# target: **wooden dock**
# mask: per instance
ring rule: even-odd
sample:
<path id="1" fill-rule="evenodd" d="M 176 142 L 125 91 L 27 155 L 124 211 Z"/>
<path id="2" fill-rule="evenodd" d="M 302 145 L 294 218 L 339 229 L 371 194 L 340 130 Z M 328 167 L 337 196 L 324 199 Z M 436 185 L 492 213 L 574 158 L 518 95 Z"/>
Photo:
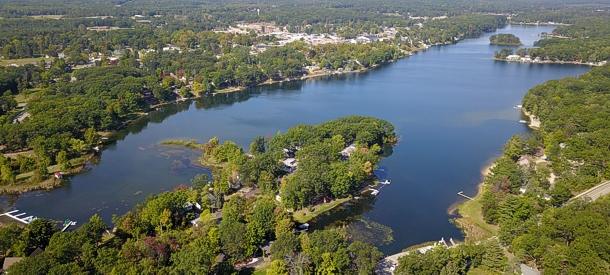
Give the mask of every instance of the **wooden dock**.
<path id="1" fill-rule="evenodd" d="M 470 200 L 474 200 L 475 199 L 463 194 L 463 191 L 458 192 L 457 194 Z"/>
<path id="2" fill-rule="evenodd" d="M 25 212 L 21 213 L 18 213 L 21 211 L 17 210 L 13 210 L 2 214 L 0 214 L 0 216 L 7 216 L 18 221 L 23 223 L 27 225 L 37 218 L 33 216 L 29 216 L 21 218 L 19 217 L 27 214 Z M 19 214 L 14 214 L 17 213 Z"/>

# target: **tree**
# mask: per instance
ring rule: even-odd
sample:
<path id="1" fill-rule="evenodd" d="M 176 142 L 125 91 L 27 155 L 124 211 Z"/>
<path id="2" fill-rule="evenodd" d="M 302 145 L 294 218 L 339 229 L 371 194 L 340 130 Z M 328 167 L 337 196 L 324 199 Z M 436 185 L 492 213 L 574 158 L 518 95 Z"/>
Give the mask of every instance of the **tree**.
<path id="1" fill-rule="evenodd" d="M 307 274 L 310 268 L 311 261 L 309 255 L 300 251 L 299 253 L 293 253 L 286 255 L 285 260 L 290 274 L 302 275 Z"/>
<path id="2" fill-rule="evenodd" d="M 524 144 L 522 138 L 518 135 L 513 135 L 509 141 L 508 141 L 504 147 L 503 152 L 504 156 L 505 156 L 516 161 L 520 156 L 524 154 Z"/>
<path id="3" fill-rule="evenodd" d="M 262 136 L 257 136 L 254 140 L 250 145 L 250 153 L 254 155 L 258 155 L 263 153 L 266 152 L 266 142 L 264 137 Z"/>
<path id="4" fill-rule="evenodd" d="M 330 253 L 324 253 L 321 255 L 322 261 L 316 270 L 316 275 L 332 275 L 336 274 L 338 270 L 335 266 Z"/>
<path id="5" fill-rule="evenodd" d="M 300 249 L 300 243 L 298 239 L 294 233 L 291 232 L 287 233 L 283 233 L 278 236 L 271 246 L 271 253 L 272 259 L 277 260 L 281 260 L 286 258 L 289 254 L 293 253 L 297 253 Z"/>
<path id="6" fill-rule="evenodd" d="M 165 228 L 170 229 L 172 226 L 172 213 L 170 210 L 166 209 L 164 209 L 161 214 L 160 218 L 159 219 L 159 228 L 162 233 L 163 231 L 164 226 Z"/>
<path id="7" fill-rule="evenodd" d="M 55 266 L 52 267 L 49 271 L 48 275 L 63 275 L 67 274 L 76 275 L 86 275 L 91 273 L 87 272 L 75 262 L 64 264 L 63 264 Z"/>
<path id="8" fill-rule="evenodd" d="M 85 131 L 84 135 L 84 139 L 87 145 L 92 146 L 96 144 L 98 140 L 99 136 L 94 128 L 89 128 Z"/>
<path id="9" fill-rule="evenodd" d="M 209 183 L 209 178 L 207 174 L 197 174 L 194 178 L 190 180 L 190 181 L 192 185 L 195 190 L 205 190 Z"/>
<path id="10" fill-rule="evenodd" d="M 191 243 L 176 253 L 174 253 L 171 257 L 173 264 L 173 273 L 187 275 L 208 274 L 212 274 L 214 266 L 216 265 L 216 260 L 219 249 L 218 243 L 217 228 L 214 228 L 205 236 L 196 239 Z"/>
<path id="11" fill-rule="evenodd" d="M 19 226 L 15 223 L 11 223 L 5 227 L 0 227 L 0 256 L 4 257 L 11 248 L 19 241 L 19 237 L 23 230 L 23 228 Z"/>
<path id="12" fill-rule="evenodd" d="M 24 259 L 14 264 L 8 268 L 7 272 L 13 274 L 43 275 L 48 275 L 51 268 L 60 265 L 47 253 L 43 253 L 38 256 Z"/>
<path id="13" fill-rule="evenodd" d="M 20 237 L 20 242 L 16 244 L 15 251 L 18 256 L 27 256 L 37 248 L 41 248 L 42 249 L 46 248 L 54 232 L 52 224 L 46 220 L 42 219 L 34 219 L 22 233 Z"/>
<path id="14" fill-rule="evenodd" d="M 181 97 L 185 98 L 189 98 L 193 96 L 193 95 L 186 86 L 182 86 L 184 87 L 181 87 L 179 92 Z"/>
<path id="15" fill-rule="evenodd" d="M 272 261 L 269 267 L 266 271 L 266 275 L 289 275 L 287 265 L 281 260 L 276 260 Z"/>
<path id="16" fill-rule="evenodd" d="M 83 243 L 87 239 L 83 238 L 80 238 L 76 233 L 70 232 L 56 232 L 51 238 L 45 252 L 52 256 L 54 260 L 61 264 L 69 263 L 75 261 L 77 257 L 81 254 L 81 250 Z"/>
<path id="17" fill-rule="evenodd" d="M 107 225 L 103 222 L 102 218 L 96 214 L 90 218 L 89 222 L 84 224 L 79 230 L 78 232 L 86 237 L 86 239 L 92 242 L 96 247 L 102 241 L 102 237 L 103 233 L 107 230 Z"/>
<path id="18" fill-rule="evenodd" d="M 234 259 L 236 261 L 240 261 L 244 260 L 248 256 L 245 251 L 250 251 L 252 250 L 248 245 L 246 238 L 246 231 L 247 233 L 246 225 L 236 220 L 232 219 L 223 219 L 220 224 L 220 238 L 223 250 L 225 251 L 227 255 Z"/>
<path id="19" fill-rule="evenodd" d="M 68 171 L 72 169 L 73 168 L 71 163 L 68 159 L 66 151 L 62 151 L 64 150 L 60 151 L 56 157 L 56 161 L 60 166 L 61 171 Z"/>
<path id="20" fill-rule="evenodd" d="M 349 245 L 348 248 L 349 253 L 352 264 L 352 269 L 359 275 L 368 275 L 373 273 L 378 261 L 383 257 L 383 253 L 382 253 L 375 247 L 367 245 L 359 241 L 356 241 Z"/>
<path id="21" fill-rule="evenodd" d="M 485 249 L 485 253 L 483 257 L 482 265 L 492 270 L 501 271 L 504 266 L 506 262 L 506 259 L 504 255 L 504 252 L 499 243 L 497 239 L 491 239 L 484 244 Z"/>

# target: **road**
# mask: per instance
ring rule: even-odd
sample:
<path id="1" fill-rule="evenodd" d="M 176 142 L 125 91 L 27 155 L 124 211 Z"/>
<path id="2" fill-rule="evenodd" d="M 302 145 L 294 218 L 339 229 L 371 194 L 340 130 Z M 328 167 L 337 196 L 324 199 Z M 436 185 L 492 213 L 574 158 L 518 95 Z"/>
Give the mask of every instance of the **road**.
<path id="1" fill-rule="evenodd" d="M 606 181 L 574 197 L 572 200 L 576 200 L 574 199 L 589 197 L 593 201 L 600 197 L 609 193 L 610 193 L 610 181 Z"/>

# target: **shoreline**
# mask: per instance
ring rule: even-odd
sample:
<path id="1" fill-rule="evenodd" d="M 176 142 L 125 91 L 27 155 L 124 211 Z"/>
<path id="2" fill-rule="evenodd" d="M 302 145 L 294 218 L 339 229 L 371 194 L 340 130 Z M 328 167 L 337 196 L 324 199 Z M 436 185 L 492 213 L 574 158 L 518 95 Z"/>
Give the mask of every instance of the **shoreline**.
<path id="1" fill-rule="evenodd" d="M 589 66 L 598 67 L 605 66 L 602 64 L 593 64 L 580 62 L 572 61 L 553 61 L 549 60 L 541 61 L 532 61 L 512 60 L 508 60 L 495 57 L 491 59 L 495 61 L 512 62 L 518 63 L 539 64 L 549 64 L 570 65 L 584 65 Z"/>
<path id="2" fill-rule="evenodd" d="M 533 115 L 524 108 L 522 108 L 522 110 L 523 114 L 527 116 L 530 120 L 530 122 L 528 125 L 531 129 L 535 129 L 536 130 L 540 128 L 541 124 L 541 122 L 539 118 L 538 117 Z"/>
<path id="3" fill-rule="evenodd" d="M 477 243 L 490 237 L 496 235 L 498 229 L 497 226 L 487 224 L 483 219 L 481 214 L 480 203 L 481 196 L 485 192 L 484 187 L 485 179 L 495 165 L 494 161 L 498 158 L 496 157 L 492 158 L 480 169 L 481 179 L 477 186 L 477 194 L 473 198 L 473 200 L 468 200 L 456 203 L 448 209 L 448 214 L 457 216 L 453 219 L 456 226 L 461 230 L 464 237 L 464 243 Z"/>
<path id="4" fill-rule="evenodd" d="M 58 172 L 59 168 L 58 164 L 47 167 L 49 178 L 48 178 L 36 183 L 31 183 L 26 180 L 31 176 L 26 176 L 26 179 L 19 184 L 0 186 L 0 195 L 8 195 L 21 194 L 34 191 L 43 190 L 50 190 L 60 186 L 68 180 L 62 179 L 55 178 L 54 172 Z M 70 159 L 74 166 L 70 171 L 63 172 L 63 177 L 73 176 L 79 174 L 84 171 L 87 165 L 96 154 L 90 152 L 76 158 Z M 34 172 L 28 172 L 19 175 L 28 175 Z"/>
<path id="5" fill-rule="evenodd" d="M 494 161 L 499 158 L 498 157 L 494 157 L 486 162 L 486 164 L 484 164 L 480 170 L 481 177 L 480 181 L 477 185 L 477 194 L 472 198 L 476 199 L 482 194 L 482 190 L 484 183 L 485 179 L 490 172 L 491 169 L 495 166 Z M 458 201 L 454 203 L 448 208 L 447 213 L 450 215 L 455 214 L 457 210 L 458 212 L 458 207 L 470 201 L 470 200 L 466 199 L 463 203 Z"/>
<path id="6" fill-rule="evenodd" d="M 243 91 L 250 88 L 258 87 L 280 83 L 296 81 L 302 81 L 319 77 L 336 75 L 367 72 L 367 71 L 375 69 L 383 65 L 386 65 L 402 59 L 408 58 L 422 49 L 416 48 L 413 52 L 405 53 L 404 56 L 396 60 L 392 60 L 365 68 L 349 71 L 331 71 L 323 73 L 319 72 L 305 75 L 297 78 L 287 78 L 283 80 L 268 80 L 251 87 L 243 86 L 228 87 L 209 94 L 209 96 L 213 96 L 216 94 L 226 94 Z M 137 114 L 137 117 L 127 120 L 116 129 L 103 131 L 105 137 L 109 137 L 119 131 L 123 130 L 136 121 L 148 115 L 148 113 L 144 113 Z M 167 105 L 190 101 L 207 96 L 206 94 L 203 95 L 195 95 L 189 98 L 179 98 L 175 100 L 157 104 L 150 107 L 149 113 L 150 112 Z"/>

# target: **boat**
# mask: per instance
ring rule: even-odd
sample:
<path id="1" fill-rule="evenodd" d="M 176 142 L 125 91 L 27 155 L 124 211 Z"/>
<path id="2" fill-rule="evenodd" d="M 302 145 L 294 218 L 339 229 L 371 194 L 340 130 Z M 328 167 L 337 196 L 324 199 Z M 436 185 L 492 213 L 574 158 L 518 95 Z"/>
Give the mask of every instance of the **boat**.
<path id="1" fill-rule="evenodd" d="M 524 124 L 528 122 L 525 120 L 519 120 L 519 123 L 523 123 Z"/>
<path id="2" fill-rule="evenodd" d="M 304 224 L 299 225 L 296 227 L 300 230 L 308 230 L 309 225 L 308 223 L 304 223 Z"/>
<path id="3" fill-rule="evenodd" d="M 379 181 L 380 184 L 388 185 L 392 182 L 391 181 L 386 179 L 385 181 Z"/>

